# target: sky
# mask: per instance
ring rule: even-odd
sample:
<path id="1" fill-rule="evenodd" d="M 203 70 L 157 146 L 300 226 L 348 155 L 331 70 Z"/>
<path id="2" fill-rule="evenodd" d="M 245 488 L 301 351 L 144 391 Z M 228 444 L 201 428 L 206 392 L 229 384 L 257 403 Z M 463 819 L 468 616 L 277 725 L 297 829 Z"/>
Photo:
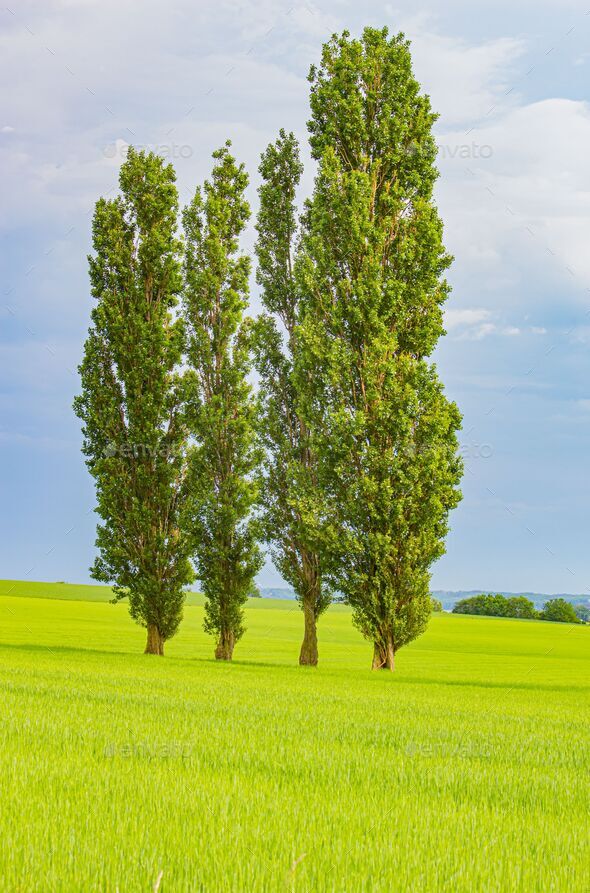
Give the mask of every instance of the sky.
<path id="1" fill-rule="evenodd" d="M 436 126 L 440 175 L 435 195 L 445 226 L 445 243 L 455 258 L 449 277 L 453 289 L 446 311 L 447 334 L 435 352 L 439 373 L 465 417 L 460 443 L 466 466 L 462 503 L 452 514 L 446 554 L 433 568 L 433 588 L 590 593 L 590 474 L 590 104 L 590 0 L 422 3 L 297 2 L 293 0 L 171 0 L 167 3 L 111 0 L 10 0 L 0 13 L 0 236 L 0 489 L 1 495 L 0 578 L 89 582 L 95 539 L 94 489 L 80 452 L 81 434 L 70 404 L 79 387 L 77 372 L 91 308 L 87 271 L 93 205 L 98 197 L 116 194 L 118 170 L 129 144 L 155 149 L 174 163 L 183 204 L 209 173 L 212 151 L 228 139 L 251 173 L 249 197 L 255 211 L 259 155 L 281 126 L 294 131 L 305 143 L 308 112 L 307 72 L 332 32 L 385 25 L 411 39 L 415 73 L 440 116 Z M 282 584 L 269 562 L 258 579 L 263 587 Z M 313 169 L 307 151 L 303 195 L 312 187 Z M 254 231 L 250 227 L 243 248 L 252 248 Z M 255 286 L 250 297 L 254 313 L 259 306 Z"/>

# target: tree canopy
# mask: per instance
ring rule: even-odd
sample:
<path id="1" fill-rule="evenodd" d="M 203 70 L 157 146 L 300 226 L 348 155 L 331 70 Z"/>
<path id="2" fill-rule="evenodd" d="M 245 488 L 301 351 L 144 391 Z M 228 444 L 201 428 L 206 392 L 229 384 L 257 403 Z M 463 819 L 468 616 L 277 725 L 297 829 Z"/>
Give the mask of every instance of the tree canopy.
<path id="1" fill-rule="evenodd" d="M 251 512 L 258 496 L 254 475 L 259 459 L 255 441 L 255 403 L 248 377 L 250 370 L 250 321 L 244 317 L 248 296 L 249 257 L 239 252 L 239 239 L 251 214 L 244 194 L 249 180 L 243 165 L 235 163 L 229 143 L 214 153 L 213 177 L 198 190 L 183 215 L 185 243 L 183 306 L 187 329 L 187 350 L 190 429 L 196 443 L 190 451 L 190 499 L 185 521 L 196 560 L 197 574 L 206 599 L 204 629 L 216 637 L 216 658 L 231 661 L 235 645 L 244 633 L 244 605 L 263 560 L 258 545 L 258 526 Z"/>
<path id="2" fill-rule="evenodd" d="M 444 274 L 451 260 L 442 243 L 442 225 L 433 200 L 435 145 L 431 129 L 436 117 L 413 76 L 408 42 L 401 36 L 368 27 L 358 41 L 345 32 L 324 45 L 320 66 L 311 68 L 310 144 L 319 165 L 313 195 L 306 207 L 297 275 L 302 297 L 300 349 L 296 365 L 303 414 L 320 467 L 318 480 L 323 499 L 321 532 L 327 579 L 353 607 L 354 622 L 374 644 L 374 667 L 393 668 L 395 651 L 424 631 L 430 614 L 429 568 L 443 554 L 450 510 L 458 504 L 462 469 L 456 433 L 461 421 L 457 406 L 446 398 L 433 363 L 428 360 L 442 332 L 442 307 L 449 290 Z"/>
<path id="3" fill-rule="evenodd" d="M 175 311 L 181 286 L 181 246 L 176 232 L 178 203 L 174 169 L 155 154 L 130 150 L 120 172 L 120 197 L 97 201 L 93 222 L 93 254 L 89 259 L 92 293 L 96 303 L 80 369 L 82 392 L 73 405 L 83 424 L 83 452 L 96 485 L 97 513 L 101 520 L 97 532 L 98 554 L 91 572 L 95 580 L 113 584 L 116 599 L 128 598 L 131 616 L 148 630 L 146 652 L 162 654 L 165 641 L 175 634 L 181 621 L 185 587 L 193 578 L 187 538 L 180 523 L 186 496 L 186 459 L 187 433 L 181 372 L 184 326 Z"/>

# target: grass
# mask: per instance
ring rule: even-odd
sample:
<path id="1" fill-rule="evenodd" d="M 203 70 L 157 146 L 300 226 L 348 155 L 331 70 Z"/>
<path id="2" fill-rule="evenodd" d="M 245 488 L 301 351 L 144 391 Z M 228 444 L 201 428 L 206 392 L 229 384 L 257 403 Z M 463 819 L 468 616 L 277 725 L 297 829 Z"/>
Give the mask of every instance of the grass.
<path id="1" fill-rule="evenodd" d="M 212 661 L 212 642 L 201 630 L 202 607 L 189 605 L 180 635 L 168 644 L 165 659 L 142 656 L 144 632 L 130 621 L 125 605 L 85 599 L 87 587 L 76 587 L 78 600 L 68 600 L 66 585 L 26 583 L 16 593 L 0 589 L 0 804 L 0 891 L 152 891 L 159 884 L 160 893 L 303 891 L 486 891 L 587 891 L 590 887 L 587 853 L 590 631 L 588 627 L 450 615 L 433 616 L 428 633 L 400 653 L 395 675 L 370 673 L 370 648 L 352 627 L 347 608 L 333 608 L 321 621 L 321 666 L 316 671 L 295 666 L 303 619 L 292 602 L 249 601 L 248 632 L 237 648 L 233 666 Z"/>
<path id="2" fill-rule="evenodd" d="M 111 587 L 102 585 L 70 584 L 63 581 L 54 583 L 11 580 L 0 580 L 0 596 L 29 597 L 64 600 L 108 602 L 114 597 Z M 199 593 L 189 592 L 187 599 L 187 605 L 203 605 L 203 599 Z"/>

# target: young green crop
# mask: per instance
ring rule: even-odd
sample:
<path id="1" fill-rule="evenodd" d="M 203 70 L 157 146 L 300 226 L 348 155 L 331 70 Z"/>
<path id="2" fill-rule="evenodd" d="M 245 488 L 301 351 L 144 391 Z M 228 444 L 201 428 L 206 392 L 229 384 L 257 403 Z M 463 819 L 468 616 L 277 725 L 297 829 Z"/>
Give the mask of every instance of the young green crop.
<path id="1" fill-rule="evenodd" d="M 246 610 L 249 633 L 234 664 L 214 662 L 202 625 L 203 607 L 189 606 L 179 635 L 170 641 L 166 663 L 136 654 L 142 635 L 123 605 L 0 595 L 0 693 L 3 709 L 0 731 L 0 889 L 14 891 L 152 891 L 159 881 L 160 893 L 204 891 L 408 891 L 564 891 L 581 893 L 590 887 L 584 833 L 589 804 L 587 773 L 590 670 L 589 630 L 583 626 L 435 614 L 425 635 L 402 651 L 396 675 L 371 674 L 366 668 L 368 646 L 351 624 L 350 609 L 335 604 L 323 622 L 322 666 L 313 670 L 295 666 L 301 614 L 296 603 L 251 599 Z M 69 587 L 47 584 L 47 595 Z"/>

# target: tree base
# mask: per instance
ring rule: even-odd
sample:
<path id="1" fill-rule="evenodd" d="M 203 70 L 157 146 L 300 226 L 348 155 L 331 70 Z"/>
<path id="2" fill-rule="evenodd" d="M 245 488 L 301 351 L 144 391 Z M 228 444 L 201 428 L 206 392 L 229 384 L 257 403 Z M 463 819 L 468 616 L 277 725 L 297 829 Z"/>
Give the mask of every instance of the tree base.
<path id="1" fill-rule="evenodd" d="M 303 601 L 304 625 L 304 636 L 299 657 L 299 665 L 306 666 L 317 666 L 318 662 L 317 623 L 314 606 L 311 602 Z"/>
<path id="2" fill-rule="evenodd" d="M 304 666 L 317 666 L 319 660 L 317 647 L 310 646 L 304 638 L 299 657 L 299 665 Z"/>
<path id="3" fill-rule="evenodd" d="M 372 665 L 372 670 L 387 670 L 394 672 L 395 654 L 392 641 L 387 641 L 383 643 L 374 643 L 374 651 Z"/>
<path id="4" fill-rule="evenodd" d="M 231 661 L 233 657 L 233 652 L 235 645 L 235 636 L 230 632 L 223 633 L 218 641 L 215 651 L 215 659 L 218 660 Z"/>
<path id="5" fill-rule="evenodd" d="M 160 656 L 164 656 L 164 640 L 157 626 L 153 624 L 148 624 L 147 629 L 147 640 L 144 654 L 152 654 Z"/>

